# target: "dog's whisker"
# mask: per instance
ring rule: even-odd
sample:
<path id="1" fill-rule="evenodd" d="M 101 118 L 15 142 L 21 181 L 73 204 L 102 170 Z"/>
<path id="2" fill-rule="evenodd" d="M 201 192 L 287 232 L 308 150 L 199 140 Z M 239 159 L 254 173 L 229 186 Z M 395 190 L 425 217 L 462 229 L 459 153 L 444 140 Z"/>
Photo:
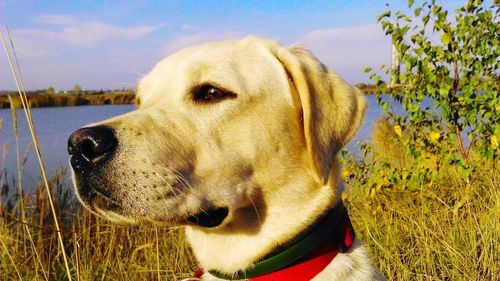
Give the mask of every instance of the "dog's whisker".
<path id="1" fill-rule="evenodd" d="M 156 175 L 157 177 L 163 181 L 166 185 L 167 186 L 168 186 L 176 198 L 178 198 L 178 195 L 175 190 L 172 184 L 165 179 L 165 178 L 160 175 Z M 164 196 L 166 195 L 161 195 Z"/>
<path id="2" fill-rule="evenodd" d="M 172 181 L 169 181 L 166 175 L 164 176 L 163 176 L 159 174 L 155 174 L 158 178 L 162 180 L 168 187 L 169 185 L 169 187 L 176 196 L 175 191 L 172 186 L 173 186 Z M 172 172 L 169 169 L 166 168 L 164 169 L 168 172 Z"/>
<path id="3" fill-rule="evenodd" d="M 249 198 L 256 213 L 258 221 L 259 221 L 259 226 L 263 224 L 262 223 L 259 212 L 252 198 L 251 197 Z"/>
<path id="4" fill-rule="evenodd" d="M 193 188 L 188 179 L 180 172 L 177 169 L 173 168 L 172 167 L 172 171 L 183 184 L 184 182 L 184 185 L 183 186 L 188 188 L 189 189 L 193 189 Z"/>
<path id="5" fill-rule="evenodd" d="M 190 184 L 186 179 L 182 177 L 178 177 L 179 181 L 179 182 L 182 186 L 183 187 L 188 189 L 189 190 L 193 189 L 193 188 Z"/>

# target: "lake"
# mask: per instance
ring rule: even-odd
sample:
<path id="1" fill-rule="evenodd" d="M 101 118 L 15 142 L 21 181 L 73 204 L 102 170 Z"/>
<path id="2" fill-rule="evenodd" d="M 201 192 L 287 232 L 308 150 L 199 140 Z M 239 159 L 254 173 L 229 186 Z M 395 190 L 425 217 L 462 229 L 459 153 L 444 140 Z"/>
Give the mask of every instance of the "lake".
<path id="1" fill-rule="evenodd" d="M 31 110 L 33 119 L 48 177 L 52 175 L 56 169 L 69 168 L 67 149 L 67 139 L 73 131 L 89 123 L 95 122 L 134 110 L 134 105 L 103 105 L 99 106 L 58 107 L 42 108 L 35 108 Z M 3 120 L 3 126 L 0 130 L 0 145 L 8 147 L 5 161 L 0 156 L 0 169 L 5 169 L 8 175 L 7 180 L 12 183 L 13 178 L 17 178 L 15 142 L 10 109 L 0 109 L 0 116 Z M 367 141 L 371 133 L 373 122 L 381 116 L 381 108 L 376 104 L 374 95 L 367 96 L 369 105 L 362 126 L 352 141 L 347 145 L 348 149 L 355 150 L 355 143 L 359 140 Z M 40 169 L 33 146 L 28 155 L 28 159 L 23 176 L 23 187 L 33 187 L 39 177 Z M 23 155 L 31 140 L 31 136 L 22 109 L 17 109 L 20 154 Z M 70 179 L 66 178 L 66 183 L 70 184 Z"/>

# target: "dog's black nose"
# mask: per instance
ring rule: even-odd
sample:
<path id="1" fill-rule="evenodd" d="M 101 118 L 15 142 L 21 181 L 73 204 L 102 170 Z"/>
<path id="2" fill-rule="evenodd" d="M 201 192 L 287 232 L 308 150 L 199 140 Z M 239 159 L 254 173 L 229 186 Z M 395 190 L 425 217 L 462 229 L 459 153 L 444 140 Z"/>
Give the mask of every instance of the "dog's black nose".
<path id="1" fill-rule="evenodd" d="M 117 142 L 114 132 L 110 127 L 104 126 L 94 126 L 96 127 L 83 128 L 79 129 L 72 133 L 68 141 L 68 152 L 71 156 L 71 164 L 74 169 L 80 172 L 93 168 L 105 162 L 116 148 Z"/>

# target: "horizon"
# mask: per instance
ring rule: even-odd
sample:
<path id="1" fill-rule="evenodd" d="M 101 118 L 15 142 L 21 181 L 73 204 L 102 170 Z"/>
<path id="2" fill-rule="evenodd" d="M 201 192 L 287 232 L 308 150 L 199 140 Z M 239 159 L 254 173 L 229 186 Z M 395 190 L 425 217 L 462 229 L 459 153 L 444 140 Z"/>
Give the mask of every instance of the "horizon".
<path id="1" fill-rule="evenodd" d="M 275 39 L 285 45 L 297 42 L 311 50 L 327 67 L 332 69 L 351 84 L 372 82 L 363 71 L 364 66 L 378 69 L 382 64 L 390 65 L 391 42 L 376 22 L 376 17 L 388 9 L 384 2 L 374 0 L 352 1 L 311 1 L 304 4 L 299 1 L 275 2 L 255 1 L 242 3 L 229 1 L 210 2 L 206 1 L 128 2 L 106 2 L 102 4 L 96 1 L 59 3 L 55 1 L 41 2 L 23 2 L 7 0 L 0 3 L 0 21 L 8 25 L 20 65 L 25 86 L 28 91 L 45 89 L 51 85 L 58 91 L 70 90 L 75 84 L 86 90 L 135 88 L 137 81 L 163 58 L 185 47 L 208 42 L 239 38 L 251 35 Z M 16 89 L 3 51 L 0 57 L 0 91 L 11 91 Z M 391 4 L 391 10 L 407 10 L 406 0 Z M 443 6 L 452 11 L 459 6 L 458 1 L 441 1 Z M 2 25 L 2 30 L 6 36 L 6 28 Z"/>

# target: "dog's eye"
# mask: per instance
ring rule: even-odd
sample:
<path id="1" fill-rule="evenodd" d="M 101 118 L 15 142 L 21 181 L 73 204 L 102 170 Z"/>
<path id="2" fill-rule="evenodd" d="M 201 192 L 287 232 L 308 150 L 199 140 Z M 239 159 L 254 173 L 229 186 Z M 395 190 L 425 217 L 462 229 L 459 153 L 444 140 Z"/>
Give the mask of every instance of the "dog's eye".
<path id="1" fill-rule="evenodd" d="M 203 103 L 207 103 L 216 102 L 226 98 L 235 98 L 236 94 L 219 88 L 209 84 L 205 84 L 195 88 L 193 91 L 193 100 L 196 102 Z"/>

